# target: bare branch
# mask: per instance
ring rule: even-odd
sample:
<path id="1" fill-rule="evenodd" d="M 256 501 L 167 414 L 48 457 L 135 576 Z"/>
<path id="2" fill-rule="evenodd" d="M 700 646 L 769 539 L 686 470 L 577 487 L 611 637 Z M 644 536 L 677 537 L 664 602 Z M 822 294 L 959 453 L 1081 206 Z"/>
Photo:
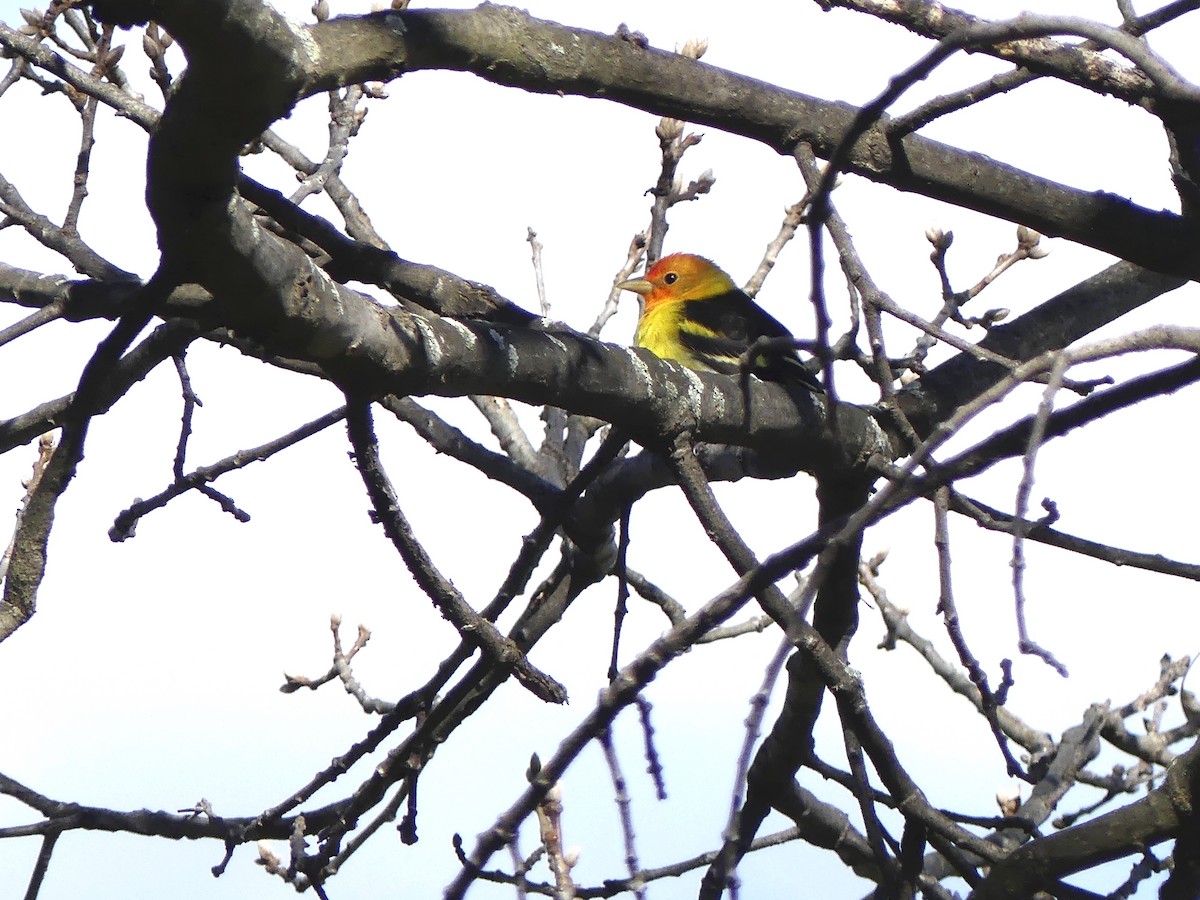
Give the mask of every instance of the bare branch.
<path id="1" fill-rule="evenodd" d="M 1053 399 L 1061 386 L 1066 362 L 1060 356 L 1053 363 L 1043 399 L 1033 420 L 1025 453 L 1022 478 L 1018 486 L 1015 517 L 1019 521 L 1025 521 L 1029 498 L 1032 489 L 1036 456 L 1044 438 L 1047 424 L 1052 411 Z M 1013 555 L 1012 559 L 1013 583 L 1020 652 L 1036 655 L 1064 677 L 1068 674 L 1066 667 L 1050 652 L 1029 638 L 1025 615 L 1026 598 L 1024 588 L 1025 557 L 1022 532 L 1019 528 L 1013 534 Z"/>
<path id="2" fill-rule="evenodd" d="M 1008 25 L 1028 25 L 1028 29 L 993 41 L 980 42 L 977 46 L 985 52 L 1022 66 L 1033 72 L 1052 75 L 1084 88 L 1109 94 L 1131 102 L 1137 102 L 1152 97 L 1157 86 L 1150 72 L 1121 66 L 1098 52 L 1101 47 L 1116 46 L 1109 41 L 1119 40 L 1121 52 L 1137 64 L 1148 51 L 1135 49 L 1128 40 L 1198 7 L 1196 0 L 1183 0 L 1166 6 L 1119 29 L 1111 29 L 1092 23 L 1067 17 L 1040 17 L 1028 14 Z M 903 25 L 918 34 L 937 40 L 958 39 L 969 30 L 980 31 L 989 26 L 1003 27 L 1006 23 L 991 22 L 942 4 L 898 4 L 882 0 L 820 0 L 825 5 L 845 7 Z M 1080 34 L 1092 39 L 1084 45 L 1067 45 L 1040 37 L 1039 32 L 1047 34 Z M 1157 72 L 1159 68 L 1151 61 L 1150 68 Z"/>
<path id="3" fill-rule="evenodd" d="M 228 472 L 243 468 L 255 462 L 265 461 L 277 453 L 306 439 L 345 418 L 346 408 L 340 407 L 278 438 L 256 447 L 240 451 L 211 465 L 198 468 L 187 475 L 182 472 L 182 460 L 178 460 L 176 480 L 161 492 L 145 500 L 139 500 L 118 515 L 109 531 L 110 540 L 118 542 L 134 537 L 136 526 L 142 517 L 155 510 L 163 508 L 173 499 L 191 490 L 201 489 Z M 249 514 L 232 512 L 241 522 L 249 521 Z"/>
<path id="4" fill-rule="evenodd" d="M 395 492 L 380 463 L 368 403 L 348 404 L 344 413 L 360 471 L 374 507 L 377 520 L 384 528 L 418 583 L 443 614 L 453 623 L 464 639 L 474 642 L 502 669 L 511 670 L 523 685 L 541 699 L 551 702 L 565 702 L 566 692 L 560 684 L 531 665 L 514 642 L 503 637 L 488 619 L 476 613 L 449 581 L 442 576 L 415 538 L 399 507 Z"/>

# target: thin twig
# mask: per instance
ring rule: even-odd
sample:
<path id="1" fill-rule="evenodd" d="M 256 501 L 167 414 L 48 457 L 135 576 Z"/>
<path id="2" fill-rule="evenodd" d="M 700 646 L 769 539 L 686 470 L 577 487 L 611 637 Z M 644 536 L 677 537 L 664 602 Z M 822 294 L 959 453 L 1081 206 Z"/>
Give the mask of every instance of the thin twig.
<path id="1" fill-rule="evenodd" d="M 36 900 L 44 881 L 55 846 L 61 834 L 58 830 L 48 831 L 44 836 L 23 900 Z"/>
<path id="2" fill-rule="evenodd" d="M 716 181 L 711 170 L 707 170 L 685 188 L 677 174 L 679 164 L 684 153 L 701 141 L 701 136 L 693 133 L 684 134 L 686 122 L 664 116 L 656 127 L 661 153 L 661 166 L 657 182 L 650 192 L 653 196 L 650 225 L 647 230 L 646 253 L 647 268 L 661 258 L 666 233 L 668 229 L 667 213 L 676 203 L 694 200 L 710 191 Z M 698 61 L 707 50 L 707 41 L 689 41 L 678 52 L 682 55 Z"/>
<path id="3" fill-rule="evenodd" d="M 803 222 L 809 199 L 807 194 L 801 200 L 787 207 L 778 233 L 767 246 L 757 268 L 743 286 L 743 291 L 752 297 L 756 296 L 765 282 L 766 278 L 773 269 L 783 248 L 793 239 L 797 230 Z"/>
<path id="4" fill-rule="evenodd" d="M 646 772 L 650 775 L 655 787 L 656 799 L 664 802 L 668 797 L 666 789 L 664 772 L 654 739 L 655 731 L 651 718 L 653 707 L 650 701 L 640 694 L 635 700 L 635 705 L 637 709 L 643 737 L 644 754 L 647 764 Z"/>
<path id="5" fill-rule="evenodd" d="M 893 879 L 896 861 L 892 857 L 900 849 L 880 822 L 864 758 L 862 745 L 850 722 L 844 718 L 841 722 L 843 741 L 851 771 L 850 788 L 859 808 L 874 861 L 879 871 L 879 884 L 885 896 L 897 896 L 899 886 Z"/>
<path id="6" fill-rule="evenodd" d="M 317 167 L 305 176 L 300 185 L 289 199 L 298 205 L 305 197 L 325 190 L 328 183 L 340 174 L 343 163 L 348 152 L 349 142 L 357 132 L 365 112 L 356 109 L 364 93 L 361 85 L 349 85 L 342 92 L 336 89 L 329 92 L 328 100 L 329 112 L 329 140 L 325 157 Z"/>
<path id="7" fill-rule="evenodd" d="M 636 848 L 636 838 L 633 826 L 631 804 L 626 781 L 620 766 L 620 761 L 613 742 L 611 729 L 604 729 L 598 738 L 609 770 L 614 790 L 614 797 L 618 810 L 625 850 L 625 862 L 629 877 L 630 890 L 638 900 L 645 900 L 646 894 L 645 884 L 638 877 L 641 870 L 638 854 Z"/>
<path id="8" fill-rule="evenodd" d="M 607 676 L 610 681 L 617 676 L 619 669 L 619 647 L 623 623 L 628 610 L 629 583 L 626 574 L 626 563 L 630 538 L 629 534 L 631 509 L 627 506 L 622 512 L 619 523 L 619 537 L 616 563 L 615 568 L 618 584 L 617 598 L 614 611 L 614 622 L 611 657 Z"/>
<path id="9" fill-rule="evenodd" d="M 476 645 L 502 669 L 512 671 L 520 683 L 542 700 L 558 703 L 566 701 L 566 689 L 532 665 L 514 642 L 500 633 L 492 622 L 475 612 L 452 583 L 441 574 L 415 537 L 409 524 L 400 509 L 395 491 L 380 461 L 369 402 L 351 398 L 345 409 L 348 433 L 355 453 L 357 465 L 374 508 L 375 516 L 402 557 L 417 583 L 440 611 L 455 627 L 463 639 Z"/>
<path id="10" fill-rule="evenodd" d="M 165 507 L 171 500 L 190 490 L 203 488 L 225 474 L 255 462 L 264 461 L 280 451 L 296 444 L 342 420 L 346 414 L 345 407 L 340 407 L 280 437 L 256 447 L 240 451 L 212 465 L 198 468 L 185 475 L 178 476 L 172 484 L 157 494 L 145 500 L 137 501 L 118 515 L 108 533 L 111 540 L 119 542 L 134 536 L 134 531 L 139 520 L 150 512 Z M 225 509 L 241 521 L 249 521 L 249 515 L 239 510 Z"/>
<path id="11" fill-rule="evenodd" d="M 739 814 L 745 799 L 743 791 L 769 700 L 785 664 L 793 650 L 792 642 L 785 638 L 780 643 L 766 667 L 759 687 L 750 700 L 750 711 L 745 721 L 745 730 L 735 769 L 729 815 L 723 836 L 725 842 L 733 842 L 737 839 Z"/>
<path id="12" fill-rule="evenodd" d="M 559 488 L 506 455 L 487 449 L 469 438 L 460 430 L 408 397 L 389 395 L 380 400 L 380 405 L 408 425 L 437 452 L 470 466 L 488 477 L 522 494 L 539 510 L 551 505 L 560 494 Z M 486 403 L 485 398 L 471 398 Z"/>
<path id="13" fill-rule="evenodd" d="M 184 469 L 188 441 L 192 432 L 192 422 L 195 408 L 204 405 L 192 388 L 189 374 L 186 365 L 186 348 L 173 356 L 173 361 L 180 383 L 183 402 L 180 431 L 173 466 L 173 472 L 178 480 L 184 478 Z"/>
<path id="14" fill-rule="evenodd" d="M 15 518 L 14 533 L 0 559 L 0 583 L 3 583 L 7 575 L 12 554 L 17 537 L 22 532 L 22 521 L 27 507 L 38 485 L 54 451 L 54 440 L 52 434 L 47 433 L 41 436 L 38 443 L 38 456 L 34 462 L 32 472 L 29 479 L 23 483 L 25 494 Z"/>
<path id="15" fill-rule="evenodd" d="M 527 227 L 527 241 L 530 245 L 532 261 L 535 278 L 535 283 L 542 319 L 548 319 L 550 315 L 550 307 L 546 292 L 542 259 L 543 244 L 537 239 L 537 234 L 531 227 Z"/>
<path id="16" fill-rule="evenodd" d="M 1047 424 L 1053 409 L 1053 400 L 1061 386 L 1067 363 L 1063 357 L 1058 356 L 1051 368 L 1050 377 L 1031 428 L 1023 463 L 1023 472 L 1017 493 L 1015 515 L 1017 521 L 1025 521 L 1034 479 L 1034 470 L 1037 453 L 1045 437 Z M 1025 614 L 1026 598 L 1024 588 L 1025 557 L 1024 552 L 1024 533 L 1020 526 L 1013 533 L 1012 578 L 1020 651 L 1040 658 L 1065 678 L 1068 674 L 1067 669 L 1052 653 L 1029 638 Z"/>
<path id="17" fill-rule="evenodd" d="M 281 693 L 292 693 L 304 688 L 315 690 L 336 678 L 342 682 L 346 692 L 355 698 L 364 712 L 371 714 L 386 714 L 396 709 L 398 704 L 369 696 L 354 675 L 351 666 L 354 657 L 366 646 L 371 636 L 370 630 L 362 625 L 358 626 L 356 640 L 348 651 L 343 649 L 340 632 L 342 621 L 340 615 L 334 614 L 331 618 L 330 626 L 333 643 L 333 661 L 327 673 L 315 678 L 285 674 L 285 681 L 280 689 Z"/>
<path id="18" fill-rule="evenodd" d="M 513 407 L 506 398 L 480 395 L 471 395 L 470 400 L 487 422 L 492 433 L 496 438 L 501 448 L 518 466 L 547 480 L 550 475 L 517 417 Z"/>
<path id="19" fill-rule="evenodd" d="M 997 711 L 1003 705 L 1010 682 L 1006 676 L 999 695 L 992 691 L 985 671 L 970 649 L 961 628 L 953 592 L 948 520 L 949 488 L 942 487 L 934 496 L 935 544 L 938 556 L 939 596 L 937 611 L 942 616 L 949 637 L 979 694 L 981 711 L 987 720 L 997 744 L 1004 758 L 1008 774 L 1029 781 L 1033 780 L 1012 754 L 1004 735 Z M 1005 659 L 1005 673 L 1009 671 Z"/>
<path id="20" fill-rule="evenodd" d="M 1150 554 L 1104 544 L 1061 532 L 1051 527 L 1043 520 L 1017 520 L 1010 514 L 1002 512 L 977 500 L 952 490 L 950 496 L 949 510 L 973 519 L 980 527 L 1012 535 L 1019 529 L 1023 532 L 1024 538 L 1121 566 L 1129 566 L 1200 582 L 1200 565 L 1171 559 L 1158 554 Z"/>
<path id="21" fill-rule="evenodd" d="M 639 232 L 631 240 L 625 261 L 614 277 L 608 295 L 599 315 L 586 334 L 593 338 L 598 338 L 603 328 L 616 313 L 622 296 L 628 296 L 628 292 L 618 289 L 617 285 L 631 278 L 645 255 L 648 237 L 646 232 Z"/>

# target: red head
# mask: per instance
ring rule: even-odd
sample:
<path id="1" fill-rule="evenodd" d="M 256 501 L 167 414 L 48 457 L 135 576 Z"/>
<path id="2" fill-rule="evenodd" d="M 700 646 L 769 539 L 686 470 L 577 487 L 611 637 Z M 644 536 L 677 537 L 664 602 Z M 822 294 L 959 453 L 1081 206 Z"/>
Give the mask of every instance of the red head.
<path id="1" fill-rule="evenodd" d="M 648 310 L 664 302 L 708 299 L 736 289 L 732 279 L 723 271 L 709 260 L 693 254 L 677 253 L 662 258 L 649 269 L 643 278 L 624 282 L 618 287 L 640 294 L 644 299 L 644 309 Z"/>

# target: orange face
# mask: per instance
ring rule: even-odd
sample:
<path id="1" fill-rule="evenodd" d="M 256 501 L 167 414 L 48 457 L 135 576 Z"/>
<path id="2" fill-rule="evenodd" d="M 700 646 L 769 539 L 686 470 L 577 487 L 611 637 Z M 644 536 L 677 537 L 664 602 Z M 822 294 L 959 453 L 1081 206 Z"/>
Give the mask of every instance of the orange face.
<path id="1" fill-rule="evenodd" d="M 644 297 L 644 308 L 648 311 L 662 302 L 705 299 L 719 295 L 736 288 L 729 276 L 707 259 L 691 254 L 678 253 L 663 257 L 647 272 L 644 278 L 627 281 L 619 285 L 621 289 L 633 291 Z"/>

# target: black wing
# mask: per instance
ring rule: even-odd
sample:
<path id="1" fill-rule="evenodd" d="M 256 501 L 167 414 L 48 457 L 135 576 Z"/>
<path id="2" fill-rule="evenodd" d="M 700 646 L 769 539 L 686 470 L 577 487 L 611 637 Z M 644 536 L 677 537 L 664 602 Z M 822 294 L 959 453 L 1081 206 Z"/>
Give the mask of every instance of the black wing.
<path id="1" fill-rule="evenodd" d="M 711 298 L 687 301 L 680 334 L 681 343 L 698 358 L 715 371 L 734 375 L 744 370 L 738 362 L 755 341 L 761 338 L 791 340 L 793 336 L 784 325 L 764 310 L 742 291 L 736 290 Z M 768 380 L 785 381 L 803 385 L 815 391 L 823 392 L 821 385 L 805 367 L 797 352 L 792 347 L 760 355 L 748 366 L 751 372 Z"/>

